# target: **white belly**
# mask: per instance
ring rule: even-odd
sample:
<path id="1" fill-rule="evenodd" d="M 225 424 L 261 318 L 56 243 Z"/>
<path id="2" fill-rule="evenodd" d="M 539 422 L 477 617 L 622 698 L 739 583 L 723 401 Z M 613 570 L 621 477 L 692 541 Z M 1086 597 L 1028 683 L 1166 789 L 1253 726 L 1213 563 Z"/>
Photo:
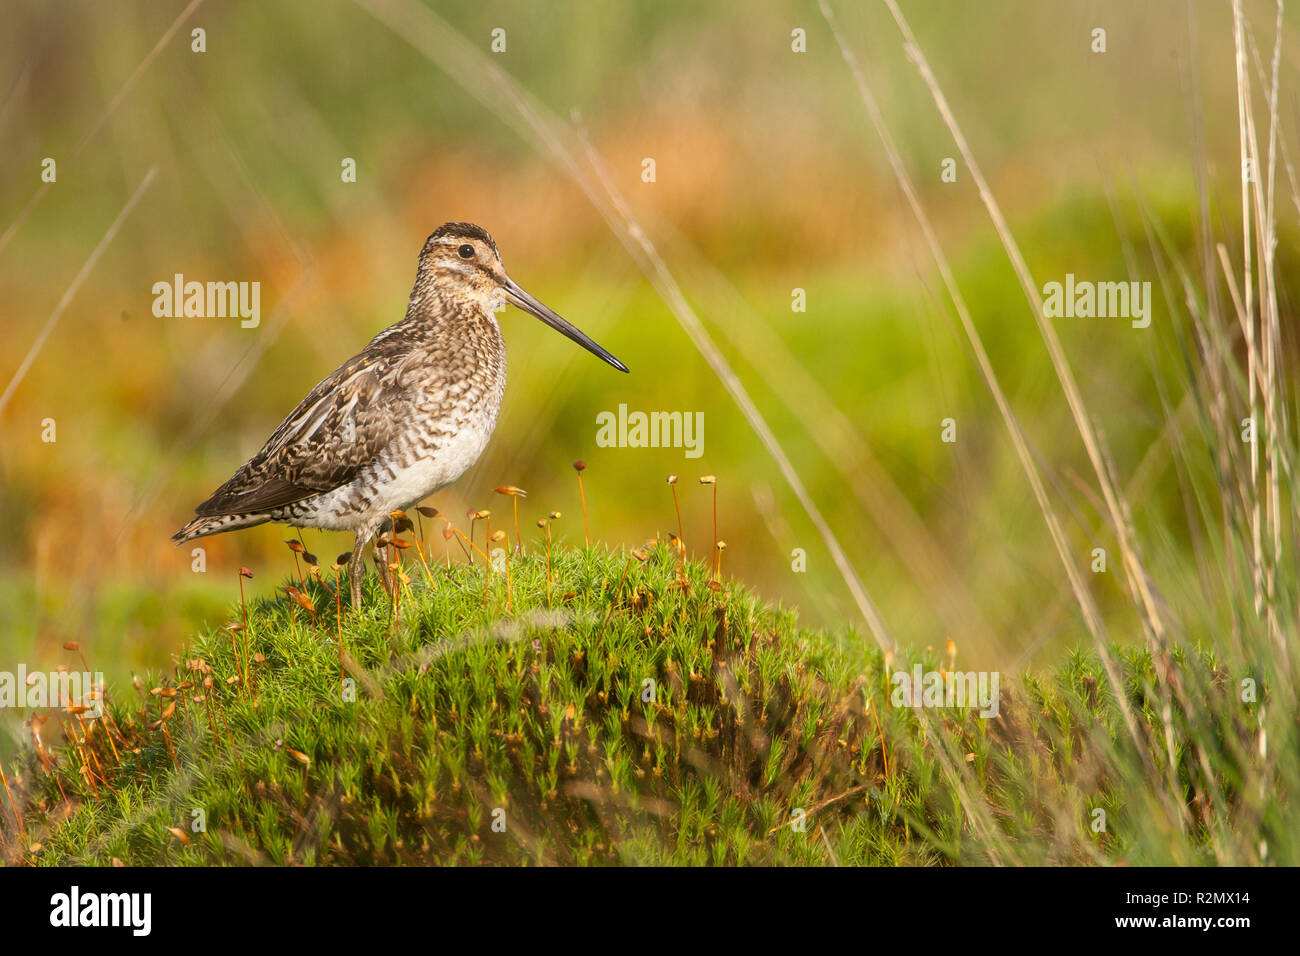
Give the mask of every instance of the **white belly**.
<path id="1" fill-rule="evenodd" d="M 412 457 L 411 452 L 386 455 L 364 468 L 352 482 L 278 514 L 274 518 L 291 524 L 328 530 L 352 530 L 377 523 L 395 509 L 405 510 L 455 481 L 477 461 L 488 443 L 495 425 L 495 420 L 483 420 L 475 424 L 466 424 L 429 454 Z M 400 464 L 406 458 L 410 463 Z"/>
<path id="2" fill-rule="evenodd" d="M 396 508 L 407 508 L 455 481 L 479 459 L 491 436 L 495 422 L 484 422 L 477 426 L 468 425 L 460 430 L 430 455 L 417 458 L 405 467 L 392 466 L 392 478 L 387 477 L 387 469 L 377 469 L 380 479 L 376 485 L 374 495 L 376 507 L 385 513 Z"/>

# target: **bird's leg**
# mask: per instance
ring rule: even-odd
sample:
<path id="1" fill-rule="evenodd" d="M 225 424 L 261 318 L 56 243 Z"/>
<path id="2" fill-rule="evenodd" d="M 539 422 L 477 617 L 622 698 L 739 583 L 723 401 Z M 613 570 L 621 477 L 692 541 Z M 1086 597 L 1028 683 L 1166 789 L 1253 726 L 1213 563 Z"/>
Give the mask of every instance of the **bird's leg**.
<path id="1" fill-rule="evenodd" d="M 391 572 L 389 568 L 390 560 L 389 549 L 387 545 L 377 543 L 375 549 L 375 561 L 379 574 L 379 579 L 386 592 L 391 599 L 392 591 Z"/>
<path id="2" fill-rule="evenodd" d="M 374 533 L 374 528 L 360 529 L 356 532 L 356 542 L 347 566 L 351 595 L 351 604 L 353 611 L 360 612 L 362 595 L 362 583 L 365 575 L 364 558 L 365 547 Z"/>
<path id="3" fill-rule="evenodd" d="M 394 533 L 392 518 L 385 518 L 378 527 L 379 539 L 376 544 L 375 555 L 375 561 L 378 567 L 380 580 L 387 594 L 391 599 L 393 591 L 393 576 L 390 566 L 393 555 L 391 546 L 382 542 L 385 537 L 391 538 Z"/>
<path id="4" fill-rule="evenodd" d="M 358 533 L 356 544 L 347 566 L 351 595 L 351 606 L 354 612 L 359 611 L 361 606 L 362 578 L 365 572 L 363 555 L 364 541 Z"/>

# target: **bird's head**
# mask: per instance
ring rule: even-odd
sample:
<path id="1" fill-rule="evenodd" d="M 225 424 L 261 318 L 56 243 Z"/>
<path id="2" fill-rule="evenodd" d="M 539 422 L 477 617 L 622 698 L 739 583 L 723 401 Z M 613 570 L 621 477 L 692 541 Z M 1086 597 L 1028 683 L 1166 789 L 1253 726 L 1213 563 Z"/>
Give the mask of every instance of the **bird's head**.
<path id="1" fill-rule="evenodd" d="M 621 371 L 629 371 L 619 360 L 574 326 L 523 289 L 507 273 L 496 245 L 490 234 L 481 227 L 471 223 L 447 222 L 430 235 L 421 251 L 416 286 L 426 283 L 436 286 L 445 295 L 470 295 L 491 306 L 503 300 L 531 314 Z"/>

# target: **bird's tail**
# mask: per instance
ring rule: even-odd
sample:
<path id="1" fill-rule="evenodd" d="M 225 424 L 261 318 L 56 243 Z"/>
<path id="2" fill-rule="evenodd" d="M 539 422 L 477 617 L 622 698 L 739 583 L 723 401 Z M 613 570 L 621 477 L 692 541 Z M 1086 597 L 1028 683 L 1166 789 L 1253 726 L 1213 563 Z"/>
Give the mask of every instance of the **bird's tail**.
<path id="1" fill-rule="evenodd" d="M 172 541 L 178 545 L 194 539 L 227 531 L 259 525 L 268 521 L 269 517 L 263 514 L 245 514 L 243 515 L 222 515 L 200 516 L 193 519 L 171 537 Z"/>

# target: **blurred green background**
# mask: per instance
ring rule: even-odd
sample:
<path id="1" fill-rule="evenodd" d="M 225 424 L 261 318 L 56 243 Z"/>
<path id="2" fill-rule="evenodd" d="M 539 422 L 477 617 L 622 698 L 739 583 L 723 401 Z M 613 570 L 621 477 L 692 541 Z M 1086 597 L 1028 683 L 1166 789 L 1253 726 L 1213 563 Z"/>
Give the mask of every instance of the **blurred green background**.
<path id="1" fill-rule="evenodd" d="M 9 384 L 67 288 L 149 169 L 158 173 L 59 319 L 0 414 L 0 668 L 71 663 L 60 644 L 76 639 L 111 680 L 167 661 L 188 633 L 229 613 L 241 564 L 254 569 L 253 593 L 268 594 L 293 570 L 284 528 L 269 526 L 205 540 L 207 572 L 167 539 L 320 379 L 403 313 L 422 240 L 444 220 L 473 220 L 492 232 L 515 279 L 632 366 L 622 377 L 517 310 L 503 316 L 511 375 L 496 437 L 477 466 L 430 502 L 463 526 L 467 507 L 509 510 L 490 489 L 506 482 L 528 490 L 523 520 L 561 509 L 557 531 L 582 541 L 574 459 L 583 458 L 593 538 L 629 547 L 677 527 L 665 474 L 677 472 L 688 547 L 707 555 L 712 507 L 698 475 L 716 474 L 725 570 L 824 627 L 862 626 L 840 575 L 779 470 L 690 340 L 569 175 L 474 96 L 499 68 L 566 123 L 576 109 L 596 154 L 774 430 L 899 641 L 939 647 L 951 636 L 968 666 L 1005 669 L 1050 659 L 1086 637 L 1037 507 L 832 35 L 814 2 L 429 3 L 462 37 L 451 76 L 361 3 L 17 2 L 0 35 L 0 383 Z M 1153 326 L 1136 331 L 1123 319 L 1057 319 L 1069 359 L 1134 507 L 1154 570 L 1182 571 L 1192 560 L 1172 465 L 1156 441 L 1181 391 L 1184 356 L 1166 292 L 1182 297 L 1178 280 L 1157 270 L 1149 242 L 1159 233 L 1187 263 L 1198 262 L 1199 177 L 1213 226 L 1231 238 L 1241 215 L 1235 77 L 1227 3 L 904 3 L 904 8 L 1040 285 L 1072 273 L 1082 279 L 1153 282 Z M 881 4 L 831 2 L 901 149 L 1084 567 L 1094 546 L 1118 557 L 1091 492 L 1092 474 L 1030 312 L 964 165 L 942 183 L 941 162 L 958 154 Z M 680 449 L 598 449 L 595 415 L 623 403 L 635 410 L 704 411 L 704 457 L 687 460 Z M 262 325 L 242 330 L 237 319 L 155 318 L 151 286 L 178 273 L 189 279 L 261 282 Z M 1089 576 L 1116 638 L 1138 636 L 1118 576 Z M 1274 6 L 1246 3 L 1267 70 Z M 306 544 L 327 563 L 351 538 L 307 531 Z M 1280 209 L 1282 276 L 1288 275 L 1297 216 Z M 1286 100 L 1282 145 L 1295 150 L 1293 101 Z M 418 2 L 375 2 L 378 12 L 404 18 Z M 43 158 L 57 160 L 57 183 L 41 187 Z M 356 159 L 358 182 L 341 182 L 343 158 Z M 944 418 L 956 419 L 957 443 L 940 442 Z M 491 30 L 506 30 L 506 52 L 490 53 Z M 807 313 L 791 312 L 792 289 L 806 290 Z M 1106 29 L 1107 52 L 1090 52 L 1095 27 Z M 807 31 L 807 53 L 791 52 L 794 28 Z M 656 182 L 641 182 L 643 158 L 656 160 Z M 192 52 L 192 29 L 206 30 L 206 53 Z M 807 550 L 806 572 L 791 570 L 795 548 Z M 52 417 L 58 441 L 40 439 Z M 1169 575 L 1194 590 L 1194 574 Z"/>

